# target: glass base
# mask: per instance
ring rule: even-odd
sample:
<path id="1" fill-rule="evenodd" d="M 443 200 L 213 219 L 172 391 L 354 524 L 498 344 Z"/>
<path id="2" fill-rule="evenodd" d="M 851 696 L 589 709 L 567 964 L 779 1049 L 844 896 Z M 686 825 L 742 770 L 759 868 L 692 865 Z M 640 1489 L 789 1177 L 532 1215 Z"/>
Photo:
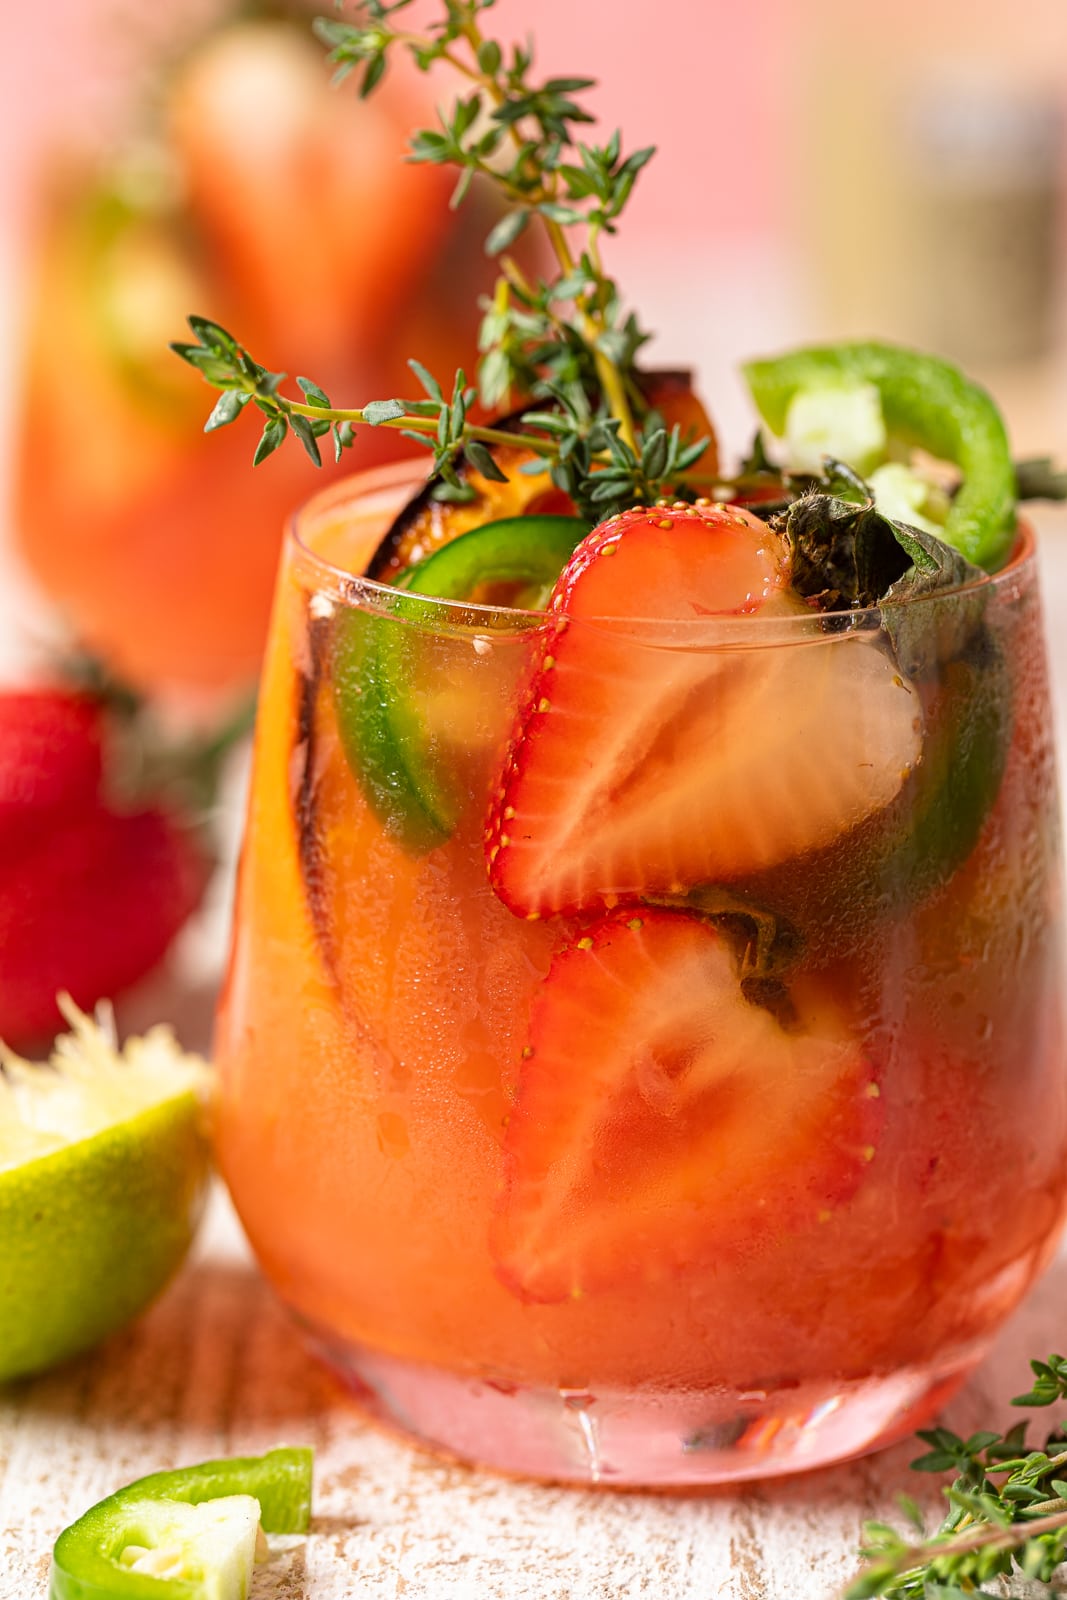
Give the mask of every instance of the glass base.
<path id="1" fill-rule="evenodd" d="M 511 1475 L 590 1486 L 680 1489 L 769 1478 L 825 1466 L 893 1442 L 923 1425 L 957 1390 L 980 1359 L 977 1354 L 937 1370 L 914 1370 L 842 1384 L 802 1384 L 771 1392 L 546 1390 L 470 1377 L 412 1363 L 312 1333 L 313 1346 L 374 1419 L 441 1455 Z"/>

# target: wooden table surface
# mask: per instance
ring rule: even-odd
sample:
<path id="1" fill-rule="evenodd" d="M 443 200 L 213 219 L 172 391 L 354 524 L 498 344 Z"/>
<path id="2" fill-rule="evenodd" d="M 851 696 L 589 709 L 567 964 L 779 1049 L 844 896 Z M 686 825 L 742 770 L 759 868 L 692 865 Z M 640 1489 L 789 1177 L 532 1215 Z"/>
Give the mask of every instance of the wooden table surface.
<path id="1" fill-rule="evenodd" d="M 680 1497 L 580 1491 L 514 1483 L 438 1461 L 375 1429 L 311 1356 L 257 1273 L 224 1198 L 217 1195 L 192 1260 L 152 1310 L 98 1351 L 42 1378 L 0 1392 L 0 1598 L 31 1600 L 46 1595 L 50 1545 L 61 1528 L 112 1489 L 148 1471 L 223 1454 L 257 1452 L 282 1442 L 311 1444 L 316 1450 L 315 1515 L 309 1539 L 287 1542 L 256 1575 L 253 1600 L 327 1600 L 577 1600 L 828 1600 L 853 1570 L 861 1521 L 893 1513 L 895 1496 L 907 1487 L 936 1516 L 940 1481 L 908 1473 L 912 1443 L 840 1468 L 739 1491 Z M 962 1431 L 1017 1421 L 1006 1401 L 1028 1385 L 1027 1360 L 1067 1343 L 1067 1256 L 1060 1257 L 945 1420 Z"/>

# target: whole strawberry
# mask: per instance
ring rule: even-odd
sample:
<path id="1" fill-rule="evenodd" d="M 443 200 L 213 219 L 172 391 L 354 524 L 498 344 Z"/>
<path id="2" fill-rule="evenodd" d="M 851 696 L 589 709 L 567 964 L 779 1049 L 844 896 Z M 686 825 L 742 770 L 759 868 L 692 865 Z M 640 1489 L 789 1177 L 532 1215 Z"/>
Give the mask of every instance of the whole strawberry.
<path id="1" fill-rule="evenodd" d="M 0 692 L 0 1036 L 17 1047 L 49 1036 L 62 1024 L 55 996 L 65 990 L 83 1010 L 126 989 L 157 965 L 202 895 L 209 872 L 208 857 L 194 829 L 167 806 L 152 800 L 127 809 L 109 799 L 107 783 L 107 712 L 102 700 L 61 687 Z"/>

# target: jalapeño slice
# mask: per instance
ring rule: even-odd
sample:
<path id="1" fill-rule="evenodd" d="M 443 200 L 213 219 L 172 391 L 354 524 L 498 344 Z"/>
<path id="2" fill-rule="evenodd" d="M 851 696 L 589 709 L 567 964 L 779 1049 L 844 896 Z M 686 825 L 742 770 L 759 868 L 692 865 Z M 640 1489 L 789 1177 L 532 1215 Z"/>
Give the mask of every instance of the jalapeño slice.
<path id="1" fill-rule="evenodd" d="M 95 1505 L 60 1535 L 54 1548 L 49 1600 L 233 1600 L 245 1594 L 254 1551 L 256 1524 L 269 1533 L 307 1533 L 310 1521 L 312 1454 L 307 1448 L 284 1447 L 261 1456 L 220 1460 L 151 1475 L 136 1481 Z"/>
<path id="2" fill-rule="evenodd" d="M 963 479 L 949 511 L 943 537 L 970 561 L 995 572 L 1009 555 L 1015 528 L 1016 483 L 1004 421 L 989 394 L 945 360 L 904 348 L 872 341 L 803 348 L 775 358 L 747 362 L 743 370 L 762 418 L 777 435 L 784 430 L 790 404 L 798 393 L 844 382 L 874 385 L 890 436 L 958 466 Z"/>
<path id="3" fill-rule="evenodd" d="M 536 611 L 544 608 L 558 575 L 589 527 L 578 518 L 546 515 L 503 519 L 462 534 L 404 573 L 394 587 L 405 592 L 387 616 L 352 609 L 339 615 L 331 655 L 337 723 L 348 763 L 387 832 L 410 851 L 421 854 L 444 842 L 453 833 L 466 799 L 463 765 L 464 746 L 477 741 L 483 731 L 477 716 L 480 686 L 489 681 L 488 665 L 475 648 L 462 660 L 457 649 L 442 648 L 437 632 L 442 623 L 470 621 L 434 605 L 434 601 L 458 601 Z"/>

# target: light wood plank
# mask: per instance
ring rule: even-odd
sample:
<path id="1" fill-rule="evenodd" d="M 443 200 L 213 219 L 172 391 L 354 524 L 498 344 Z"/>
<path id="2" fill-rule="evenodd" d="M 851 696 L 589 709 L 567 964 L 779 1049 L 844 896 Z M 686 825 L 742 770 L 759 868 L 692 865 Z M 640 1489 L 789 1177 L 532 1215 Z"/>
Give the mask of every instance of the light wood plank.
<path id="1" fill-rule="evenodd" d="M 316 1451 L 316 1513 L 312 1536 L 276 1553 L 256 1578 L 255 1600 L 637 1600 L 826 1600 L 853 1569 L 860 1522 L 869 1515 L 892 1515 L 895 1495 L 907 1487 L 936 1513 L 938 1482 L 908 1474 L 911 1444 L 848 1466 L 782 1483 L 688 1498 L 578 1491 L 514 1483 L 438 1461 L 371 1427 L 331 1377 L 314 1362 L 252 1264 L 225 1201 L 217 1196 L 197 1256 L 148 1315 L 94 1354 L 0 1395 L 0 1597 L 13 1600 L 45 1595 L 50 1545 L 59 1530 L 97 1499 L 144 1472 L 220 1454 L 262 1450 L 281 1442 L 312 1444 Z M 948 1421 L 962 1430 L 1016 1420 L 1006 1401 L 1027 1383 L 1027 1359 L 1062 1345 L 1067 1259 L 1061 1258 L 1001 1338 L 975 1382 L 950 1411 Z"/>

